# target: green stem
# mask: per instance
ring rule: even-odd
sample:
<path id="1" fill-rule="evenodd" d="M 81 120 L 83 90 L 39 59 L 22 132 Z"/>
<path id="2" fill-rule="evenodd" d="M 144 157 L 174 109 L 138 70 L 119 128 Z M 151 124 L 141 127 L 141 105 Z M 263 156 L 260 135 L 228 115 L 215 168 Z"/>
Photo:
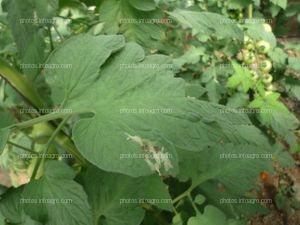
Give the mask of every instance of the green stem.
<path id="1" fill-rule="evenodd" d="M 53 113 L 44 115 L 27 121 L 20 123 L 14 124 L 8 127 L 9 128 L 13 129 L 14 128 L 22 129 L 27 128 L 39 123 L 52 121 L 53 120 L 69 117 L 69 116 L 82 114 L 89 113 L 95 113 L 93 110 L 89 109 L 82 109 L 84 110 L 80 110 L 68 113 Z"/>
<path id="2" fill-rule="evenodd" d="M 200 184 L 198 183 L 199 184 L 192 185 L 184 192 L 178 196 L 173 200 L 173 205 L 177 202 L 184 198 L 188 198 L 191 204 L 197 215 L 201 213 L 200 212 L 194 202 L 192 198 L 191 192 Z M 177 209 L 174 206 L 175 210 Z M 202 180 L 201 183 L 203 182 Z M 176 214 L 176 211 L 175 212 Z"/>
<path id="3" fill-rule="evenodd" d="M 33 154 L 37 154 L 38 153 L 30 149 L 23 146 L 17 144 L 10 141 L 6 142 L 11 145 L 21 149 L 25 151 L 29 152 Z"/>
<path id="4" fill-rule="evenodd" d="M 177 202 L 186 197 L 190 198 L 189 197 L 190 195 L 193 190 L 204 182 L 212 178 L 209 176 L 203 176 L 201 177 L 196 181 L 198 182 L 193 183 L 188 189 L 181 194 L 175 198 L 174 198 L 172 202 L 173 202 L 173 205 Z"/>
<path id="5" fill-rule="evenodd" d="M 200 212 L 195 204 L 193 200 L 190 192 L 189 191 L 188 198 L 189 200 L 196 213 L 196 215 L 200 214 Z"/>
<path id="6" fill-rule="evenodd" d="M 94 112 L 91 110 L 85 109 L 87 110 L 81 110 L 70 113 L 55 113 L 49 114 L 35 118 L 31 120 L 16 124 L 11 125 L 9 128 L 13 129 L 15 128 L 22 129 L 30 127 L 34 125 L 42 122 L 46 122 L 57 119 L 66 118 L 70 117 L 71 116 L 81 114 Z M 64 134 L 64 133 L 60 132 L 56 141 L 61 147 L 66 149 L 67 152 L 71 153 L 74 157 L 79 163 L 80 165 L 85 166 L 87 163 L 85 159 L 80 154 L 77 149 L 69 138 L 69 137 Z"/>
<path id="7" fill-rule="evenodd" d="M 63 120 L 52 134 L 49 139 L 47 143 L 44 147 L 44 149 L 42 153 L 42 157 L 39 157 L 35 165 L 31 178 L 31 180 L 35 178 L 37 173 L 40 166 L 40 165 L 44 159 L 45 153 L 46 155 L 52 143 L 55 139 L 56 137 L 59 133 L 65 124 L 69 119 L 72 116 L 69 116 L 63 119 Z"/>
<path id="8" fill-rule="evenodd" d="M 178 196 L 173 200 L 173 204 L 174 204 L 182 199 L 186 197 L 188 197 L 189 193 L 193 190 L 191 189 L 192 185 L 191 187 Z"/>
<path id="9" fill-rule="evenodd" d="M 253 4 L 249 4 L 251 5 L 248 5 L 248 19 L 252 19 L 253 17 Z"/>
<path id="10" fill-rule="evenodd" d="M 50 41 L 50 46 L 52 52 L 54 49 L 55 49 L 52 36 L 51 30 L 51 26 L 48 26 L 48 28 L 47 26 L 48 34 Z"/>
<path id="11" fill-rule="evenodd" d="M 26 77 L 12 67 L 6 62 L 0 58 L 0 75 L 22 96 L 23 96 L 25 100 L 29 102 L 30 105 L 37 109 L 42 109 L 44 106 L 43 100 L 41 98 L 38 92 L 35 88 L 26 78 Z M 81 155 L 68 136 L 62 132 L 59 138 L 63 140 L 59 140 L 61 145 L 65 148 L 72 154 L 73 154 L 78 161 L 81 165 L 85 165 L 86 163 L 85 159 Z M 28 121 L 13 126 L 10 128 L 25 128 L 40 122 L 48 121 L 65 117 L 60 114 L 54 113 L 47 115 Z M 86 113 L 91 112 L 91 110 L 87 111 L 81 113 Z M 78 111 L 70 114 L 78 114 Z M 67 116 L 66 112 L 64 115 Z"/>
<path id="12" fill-rule="evenodd" d="M 22 96 L 32 105 L 36 108 L 43 108 L 44 104 L 43 101 L 35 88 L 23 75 L 8 64 L 7 62 L 0 58 L 0 75 Z"/>
<path id="13" fill-rule="evenodd" d="M 175 206 L 172 204 L 172 208 L 176 216 L 178 213 L 178 212 Z"/>
<path id="14" fill-rule="evenodd" d="M 65 136 L 64 136 L 60 134 L 57 139 L 56 141 L 61 147 L 66 149 L 66 151 L 72 154 L 77 161 L 81 166 L 85 166 L 87 165 L 87 161 L 83 158 L 81 154 L 77 149 L 76 147 L 70 139 Z"/>

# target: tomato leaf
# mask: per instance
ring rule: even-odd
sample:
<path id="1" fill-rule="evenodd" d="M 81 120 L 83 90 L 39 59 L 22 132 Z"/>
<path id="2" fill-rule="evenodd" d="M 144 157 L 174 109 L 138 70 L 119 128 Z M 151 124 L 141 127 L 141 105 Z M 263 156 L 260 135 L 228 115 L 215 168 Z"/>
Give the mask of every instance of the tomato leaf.
<path id="1" fill-rule="evenodd" d="M 286 0 L 271 0 L 272 3 L 279 6 L 283 9 L 286 9 L 288 1 Z"/>
<path id="2" fill-rule="evenodd" d="M 95 114 L 92 118 L 84 118 L 76 122 L 73 129 L 73 136 L 75 143 L 79 150 L 86 159 L 101 169 L 112 172 L 117 172 L 133 176 L 139 176 L 148 175 L 156 172 L 167 175 L 175 175 L 178 170 L 178 161 L 175 147 L 191 151 L 200 151 L 221 141 L 237 143 L 241 140 L 246 141 L 239 133 L 235 123 L 251 125 L 250 121 L 243 115 L 223 115 L 222 107 L 214 106 L 209 103 L 198 101 L 185 97 L 185 82 L 181 79 L 173 78 L 173 74 L 168 68 L 171 62 L 168 57 L 156 55 L 146 57 L 142 48 L 136 44 L 130 43 L 116 53 L 108 59 L 109 55 L 123 45 L 123 39 L 118 36 L 104 36 L 92 37 L 88 35 L 80 35 L 68 41 L 50 57 L 49 62 L 59 62 L 74 65 L 73 69 L 62 72 L 62 68 L 45 70 L 47 80 L 52 89 L 54 103 L 58 104 L 64 103 L 64 109 L 75 111 L 84 109 L 88 109 Z M 105 57 L 98 53 L 97 48 L 101 49 Z M 252 144 L 261 145 L 256 140 L 252 140 Z M 78 66 L 82 61 L 86 62 L 82 67 Z M 143 157 L 150 154 L 151 159 Z M 126 155 L 130 157 L 126 159 L 121 156 Z M 89 47 L 83 44 L 89 42 Z M 109 45 L 102 48 L 102 44 Z M 70 54 L 72 48 L 74 53 Z"/>
<path id="3" fill-rule="evenodd" d="M 120 1 L 116 0 L 104 0 L 100 7 L 101 21 L 104 22 L 104 32 L 110 34 L 117 34 L 121 33 L 125 36 L 127 40 L 134 41 L 147 47 L 151 48 L 155 48 L 157 40 L 162 40 L 165 36 L 164 31 L 160 24 L 164 23 L 163 16 L 165 15 L 158 9 L 156 9 L 156 3 L 152 0 L 146 0 L 142 2 L 138 0 L 124 0 Z"/>
<path id="4" fill-rule="evenodd" d="M 171 203 L 171 199 L 165 187 L 160 179 L 155 175 L 148 177 L 134 178 L 123 175 L 105 172 L 100 170 L 95 167 L 90 167 L 85 176 L 85 188 L 88 194 L 90 203 L 93 209 L 95 224 L 101 222 L 108 225 L 117 225 L 121 224 L 128 225 L 139 225 L 144 217 L 144 212 L 140 206 L 144 203 L 151 203 L 151 201 L 162 201 L 169 200 L 169 203 L 154 204 L 160 208 L 170 210 L 172 209 Z M 93 179 L 89 178 L 93 177 Z"/>
<path id="5" fill-rule="evenodd" d="M 244 94 L 245 92 L 246 94 L 251 87 L 252 87 L 253 83 L 252 79 L 251 78 L 251 74 L 248 68 L 240 66 L 240 65 L 235 62 L 233 62 L 233 65 L 235 72 L 228 80 L 227 87 L 230 88 L 236 88 L 240 85 L 242 86 Z"/>
<path id="6" fill-rule="evenodd" d="M 47 161 L 45 165 L 45 174 L 41 179 L 32 181 L 25 186 L 21 201 L 24 205 L 24 211 L 34 219 L 43 223 L 54 225 L 64 224 L 85 225 L 89 225 L 93 223 L 91 221 L 92 217 L 90 207 L 87 200 L 87 196 L 81 186 L 73 180 L 75 173 L 66 165 L 61 162 L 55 161 Z"/>
<path id="7" fill-rule="evenodd" d="M 235 24 L 231 22 L 228 18 L 223 16 L 219 14 L 208 12 L 197 12 L 177 9 L 174 11 L 168 13 L 172 16 L 178 20 L 180 24 L 186 25 L 193 30 L 194 35 L 200 34 L 211 35 L 215 35 L 218 39 L 225 38 L 234 38 L 242 40 L 243 38 L 243 33 L 241 29 Z"/>
<path id="8" fill-rule="evenodd" d="M 5 0 L 1 3 L 5 12 L 8 12 L 7 16 L 10 27 L 19 52 L 22 59 L 22 64 L 31 64 L 28 68 L 26 67 L 22 68 L 24 73 L 27 75 L 30 80 L 35 80 L 39 70 L 38 66 L 44 62 L 44 51 L 45 49 L 44 36 L 40 29 L 38 25 L 40 25 L 39 19 L 43 19 L 44 21 L 47 19 L 51 19 L 58 7 L 58 0 L 32 0 L 34 1 L 26 0 Z M 31 67 L 32 64 L 35 67 Z M 45 24 L 42 23 L 43 27 Z"/>

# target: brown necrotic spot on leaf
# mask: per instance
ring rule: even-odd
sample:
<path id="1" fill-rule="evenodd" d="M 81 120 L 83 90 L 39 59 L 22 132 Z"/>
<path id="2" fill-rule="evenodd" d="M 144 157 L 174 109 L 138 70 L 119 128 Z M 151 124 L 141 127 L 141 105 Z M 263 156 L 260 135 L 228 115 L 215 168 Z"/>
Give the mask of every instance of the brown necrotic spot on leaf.
<path id="1" fill-rule="evenodd" d="M 139 145 L 144 154 L 143 153 L 143 157 L 145 161 L 152 171 L 157 171 L 161 176 L 161 168 L 162 168 L 166 171 L 168 171 L 173 168 L 173 166 L 169 158 L 169 154 L 165 151 L 164 146 L 161 147 L 150 141 L 151 140 L 143 139 L 138 136 L 134 136 L 127 134 L 127 140 L 129 140 L 133 141 Z"/>

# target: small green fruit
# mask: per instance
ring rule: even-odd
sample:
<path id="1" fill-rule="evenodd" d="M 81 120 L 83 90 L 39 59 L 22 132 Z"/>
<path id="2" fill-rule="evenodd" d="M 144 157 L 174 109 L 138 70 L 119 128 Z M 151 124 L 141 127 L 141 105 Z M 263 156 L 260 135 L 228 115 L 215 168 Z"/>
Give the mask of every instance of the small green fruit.
<path id="1" fill-rule="evenodd" d="M 265 23 L 264 25 L 263 23 L 264 29 L 268 32 L 272 32 L 272 28 L 269 24 Z"/>
<path id="2" fill-rule="evenodd" d="M 272 75 L 268 74 L 264 74 L 263 77 L 263 83 L 266 85 L 270 85 L 273 79 Z"/>
<path id="3" fill-rule="evenodd" d="M 274 89 L 273 85 L 271 84 L 269 84 L 266 88 L 267 91 L 272 92 Z"/>
<path id="4" fill-rule="evenodd" d="M 243 54 L 241 50 L 239 53 L 238 51 L 237 58 L 238 60 L 243 61 Z"/>
<path id="5" fill-rule="evenodd" d="M 51 135 L 53 133 L 53 129 L 49 124 L 45 123 L 39 123 L 34 125 L 30 134 L 28 135 L 32 138 L 39 144 L 43 144 L 47 143 L 48 139 Z"/>
<path id="6" fill-rule="evenodd" d="M 253 40 L 248 36 L 246 36 L 248 35 L 244 36 L 244 48 L 248 50 L 254 50 L 255 48 L 255 44 Z"/>
<path id="7" fill-rule="evenodd" d="M 253 71 L 252 70 L 251 75 L 253 80 L 256 81 L 258 80 L 259 76 L 257 72 Z"/>
<path id="8" fill-rule="evenodd" d="M 244 38 L 244 43 L 245 45 L 249 44 L 253 44 L 254 42 L 249 36 L 245 35 Z"/>
<path id="9" fill-rule="evenodd" d="M 245 51 L 243 51 L 243 61 L 247 64 L 251 64 L 255 62 L 256 60 L 256 55 L 254 53 L 247 50 Z"/>
<path id="10" fill-rule="evenodd" d="M 255 48 L 254 44 L 250 43 L 243 46 L 248 50 L 250 50 L 250 51 L 255 49 Z"/>
<path id="11" fill-rule="evenodd" d="M 262 54 L 264 54 L 268 53 L 271 47 L 269 42 L 267 42 L 263 40 L 262 40 L 256 43 L 256 45 L 257 51 Z"/>
<path id="12" fill-rule="evenodd" d="M 260 70 L 264 72 L 265 73 L 269 73 L 272 68 L 272 64 L 271 61 L 267 60 L 264 60 L 260 62 Z"/>
<path id="13" fill-rule="evenodd" d="M 244 15 L 243 12 L 241 12 L 238 14 L 238 18 L 239 20 L 243 19 Z"/>

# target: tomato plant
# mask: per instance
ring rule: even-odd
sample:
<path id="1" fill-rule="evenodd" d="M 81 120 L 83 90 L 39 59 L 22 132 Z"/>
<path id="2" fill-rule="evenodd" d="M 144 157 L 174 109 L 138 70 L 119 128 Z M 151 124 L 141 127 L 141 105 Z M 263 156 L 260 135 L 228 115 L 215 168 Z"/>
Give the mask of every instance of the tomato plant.
<path id="1" fill-rule="evenodd" d="M 291 30 L 299 27 L 300 3 L 284 0 L 101 0 L 0 0 L 0 215 L 0 225 L 256 225 L 300 225 L 300 132 L 300 106 L 300 44 L 297 34 Z M 282 29 L 283 23 L 289 29 Z"/>

